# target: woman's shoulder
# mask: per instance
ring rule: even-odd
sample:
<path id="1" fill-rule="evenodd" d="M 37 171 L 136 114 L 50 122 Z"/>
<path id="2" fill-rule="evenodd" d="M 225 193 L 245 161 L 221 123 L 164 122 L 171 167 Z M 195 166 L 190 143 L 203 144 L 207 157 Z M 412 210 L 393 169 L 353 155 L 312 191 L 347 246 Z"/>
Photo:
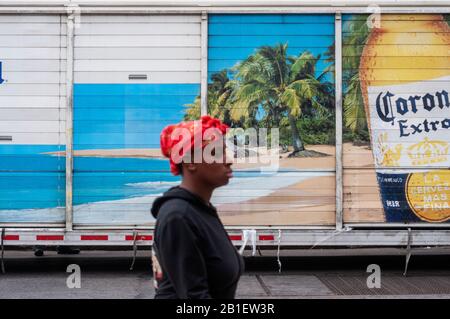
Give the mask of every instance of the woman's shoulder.
<path id="1" fill-rule="evenodd" d="M 167 201 L 160 207 L 157 219 L 161 222 L 161 221 L 165 221 L 173 219 L 179 219 L 190 220 L 193 215 L 189 212 L 192 210 L 191 203 L 185 200 L 178 198 L 174 198 Z"/>
<path id="2" fill-rule="evenodd" d="M 156 234 L 165 229 L 174 228 L 174 227 L 179 230 L 180 227 L 184 229 L 190 229 L 196 233 L 198 233 L 198 225 L 200 222 L 195 214 L 192 213 L 192 208 L 190 203 L 181 199 L 172 199 L 168 201 L 161 206 L 157 218 L 155 228 Z"/>

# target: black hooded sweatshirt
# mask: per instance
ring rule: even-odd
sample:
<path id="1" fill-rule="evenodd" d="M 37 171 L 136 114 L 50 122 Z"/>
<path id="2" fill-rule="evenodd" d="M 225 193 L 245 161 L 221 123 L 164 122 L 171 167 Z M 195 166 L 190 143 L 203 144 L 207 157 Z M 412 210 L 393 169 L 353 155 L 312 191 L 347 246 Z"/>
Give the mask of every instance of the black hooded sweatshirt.
<path id="1" fill-rule="evenodd" d="M 156 299 L 204 299 L 208 298 L 229 299 L 234 298 L 239 278 L 243 271 L 244 265 L 243 260 L 232 243 L 218 216 L 216 208 L 191 192 L 181 187 L 177 186 L 170 189 L 154 201 L 151 211 L 156 220 L 153 249 L 162 270 L 162 278 L 157 279 Z"/>

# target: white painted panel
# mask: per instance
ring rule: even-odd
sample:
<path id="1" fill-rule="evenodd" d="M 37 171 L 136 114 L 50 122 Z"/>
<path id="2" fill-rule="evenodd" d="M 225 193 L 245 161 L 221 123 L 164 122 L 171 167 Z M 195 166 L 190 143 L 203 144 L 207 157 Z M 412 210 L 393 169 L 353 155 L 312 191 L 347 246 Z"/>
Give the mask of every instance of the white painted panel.
<path id="1" fill-rule="evenodd" d="M 200 71 L 200 60 L 77 60 L 74 65 L 75 71 L 128 71 L 132 72 L 153 71 Z"/>
<path id="2" fill-rule="evenodd" d="M 66 25 L 43 23 L 22 24 L 16 23 L 0 23 L 0 34 L 3 35 L 57 35 L 66 33 Z"/>
<path id="3" fill-rule="evenodd" d="M 60 15 L 27 15 L 19 14 L 21 15 L 15 14 L 1 14 L 0 17 L 0 23 L 8 22 L 9 23 L 54 23 L 59 24 L 61 17 Z"/>
<path id="4" fill-rule="evenodd" d="M 51 121 L 29 121 L 24 120 L 20 121 L 4 121 L 0 120 L 0 133 L 2 134 L 11 133 L 15 134 L 16 133 L 57 133 L 65 131 L 65 121 L 57 121 L 59 120 Z"/>
<path id="5" fill-rule="evenodd" d="M 75 72 L 75 83 L 154 83 L 158 84 L 165 83 L 200 83 L 200 71 L 185 71 L 183 72 L 140 72 L 139 74 L 147 74 L 147 80 L 129 80 L 129 74 L 138 73 L 136 72 Z"/>
<path id="6" fill-rule="evenodd" d="M 65 101 L 65 97 L 51 96 L 6 96 L 0 95 L 0 109 L 5 108 L 60 108 L 60 99 Z"/>
<path id="7" fill-rule="evenodd" d="M 58 58 L 66 59 L 66 48 L 58 48 L 0 48 L 0 58 L 3 59 L 60 59 Z"/>
<path id="8" fill-rule="evenodd" d="M 60 84 L 12 84 L 8 83 L 0 86 L 0 95 L 5 96 L 9 96 L 7 95 L 14 96 L 56 96 L 60 95 Z M 61 85 L 63 90 L 65 90 L 65 84 Z"/>
<path id="9" fill-rule="evenodd" d="M 62 144 L 65 139 L 65 133 L 18 133 L 6 132 L 1 134 L 12 135 L 12 141 L 9 142 L 5 141 L 0 141 L 0 145 L 4 144 L 4 145 L 27 144 L 46 144 L 55 145 Z"/>
<path id="10" fill-rule="evenodd" d="M 131 47 L 129 46 L 137 47 L 185 47 L 183 46 L 192 47 L 200 47 L 200 35 L 188 35 L 184 36 L 180 35 L 176 36 L 165 36 L 157 35 L 145 36 L 141 35 L 115 36 L 85 36 L 81 35 L 79 36 L 75 36 L 75 47 Z"/>
<path id="11" fill-rule="evenodd" d="M 46 35 L 35 36 L 29 35 L 0 35 L 0 47 L 37 47 L 41 48 L 52 47 L 61 47 L 59 46 L 66 47 L 67 38 L 65 35 L 61 36 L 57 35 L 50 35 L 52 36 Z"/>
<path id="12" fill-rule="evenodd" d="M 8 72 L 5 77 L 8 84 L 19 84 L 23 83 L 38 84 L 56 84 L 65 82 L 65 72 L 58 72 Z"/>
<path id="13" fill-rule="evenodd" d="M 76 35 L 200 35 L 200 23 L 195 24 L 175 23 L 168 24 L 166 23 L 145 24 L 141 23 L 117 24 L 106 23 L 102 24 L 84 24 L 82 23 L 80 27 L 74 30 Z"/>
<path id="14" fill-rule="evenodd" d="M 60 15 L 0 15 L 0 58 L 2 62 L 3 72 L 2 76 L 6 82 L 0 86 L 0 134 L 12 136 L 13 140 L 0 142 L 5 145 L 18 144 L 65 144 L 65 106 L 66 100 L 65 96 L 66 40 L 66 25 L 59 22 L 63 20 Z"/>
<path id="15" fill-rule="evenodd" d="M 0 105 L 0 119 L 7 121 L 30 121 L 37 120 L 35 121 L 43 120 L 41 121 L 50 120 L 58 120 L 65 121 L 65 110 L 61 109 L 53 108 L 7 108 Z"/>
<path id="16" fill-rule="evenodd" d="M 63 71 L 60 71 L 60 83 L 66 83 L 67 79 L 67 72 Z M 64 69 L 66 65 L 66 61 L 64 61 Z M 63 95 L 66 95 L 66 93 L 65 91 Z"/>
<path id="17" fill-rule="evenodd" d="M 65 61 L 61 61 L 57 59 L 53 60 L 14 60 L 2 60 L 3 71 L 6 79 L 7 77 L 7 72 L 12 71 L 28 71 L 32 72 L 43 71 L 47 72 L 58 71 L 65 71 L 66 64 Z"/>
<path id="18" fill-rule="evenodd" d="M 200 15 L 115 15 L 111 16 L 101 15 L 81 16 L 81 27 L 75 30 L 75 83 L 200 83 L 200 60 L 201 56 L 200 43 Z M 147 74 L 147 80 L 129 80 L 129 74 Z"/>
<path id="19" fill-rule="evenodd" d="M 201 51 L 200 47 L 139 47 L 141 48 L 133 47 L 110 48 L 90 47 L 83 47 L 79 48 L 75 48 L 75 59 L 150 59 L 201 59 Z"/>
<path id="20" fill-rule="evenodd" d="M 65 90 L 61 90 L 61 93 L 59 101 L 59 115 L 61 120 L 65 119 L 66 109 L 67 108 L 66 101 L 67 103 L 66 94 L 66 90 L 64 89 Z"/>
<path id="21" fill-rule="evenodd" d="M 81 15 L 81 23 L 200 23 L 201 19 L 201 15 Z"/>

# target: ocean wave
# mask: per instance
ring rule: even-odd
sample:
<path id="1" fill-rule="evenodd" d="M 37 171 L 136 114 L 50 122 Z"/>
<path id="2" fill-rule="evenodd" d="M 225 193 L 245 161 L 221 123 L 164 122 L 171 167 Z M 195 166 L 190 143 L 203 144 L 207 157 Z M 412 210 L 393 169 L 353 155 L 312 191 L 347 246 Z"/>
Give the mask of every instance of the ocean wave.
<path id="1" fill-rule="evenodd" d="M 147 182 L 126 184 L 127 186 L 140 187 L 155 189 L 162 189 L 156 194 L 152 194 L 116 200 L 101 201 L 76 205 L 74 207 L 74 223 L 79 224 L 106 225 L 110 224 L 121 225 L 147 225 L 154 222 L 154 218 L 150 213 L 150 209 L 155 199 L 162 195 L 162 190 L 179 184 L 177 181 L 167 182 Z M 215 191 L 211 202 L 215 205 L 219 205 L 231 203 L 237 203 L 269 195 L 279 189 L 284 187 L 288 187 L 299 182 L 315 177 L 324 176 L 334 176 L 332 172 L 279 172 L 272 175 L 268 181 L 267 176 L 233 178 L 228 185 Z M 23 221 L 61 221 L 64 217 L 64 208 L 51 209 L 32 209 L 12 211 L 0 211 L 0 222 Z"/>
<path id="2" fill-rule="evenodd" d="M 144 188 L 157 189 L 169 188 L 180 184 L 180 181 L 175 181 L 171 182 L 167 181 L 153 181 L 149 182 L 131 183 L 124 184 L 127 185 L 125 186 Z"/>

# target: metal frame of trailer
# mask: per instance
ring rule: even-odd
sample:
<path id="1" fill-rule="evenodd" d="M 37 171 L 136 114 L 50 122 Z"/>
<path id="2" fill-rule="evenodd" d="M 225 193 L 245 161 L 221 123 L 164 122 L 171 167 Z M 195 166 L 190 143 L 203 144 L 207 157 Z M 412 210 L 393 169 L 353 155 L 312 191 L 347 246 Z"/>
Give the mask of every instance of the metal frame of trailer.
<path id="1" fill-rule="evenodd" d="M 334 171 L 336 175 L 336 224 L 331 226 L 226 226 L 230 238 L 236 246 L 245 244 L 244 231 L 251 229 L 256 231 L 255 245 L 259 246 L 308 247 L 352 247 L 359 246 L 372 247 L 405 246 L 410 256 L 412 246 L 450 246 L 450 224 L 385 224 L 375 223 L 353 224 L 345 223 L 343 219 L 342 106 L 342 61 L 341 14 L 352 13 L 368 14 L 371 1 L 325 1 L 321 0 L 305 2 L 300 6 L 297 1 L 214 1 L 181 1 L 168 5 L 162 1 L 137 1 L 133 3 L 124 1 L 58 1 L 44 1 L 37 7 L 35 3 L 24 1 L 4 1 L 0 8 L 0 14 L 67 14 L 67 68 L 66 85 L 67 91 L 66 120 L 66 219 L 65 224 L 19 223 L 0 224 L 2 251 L 4 246 L 31 246 L 38 245 L 47 246 L 64 245 L 87 246 L 147 246 L 152 244 L 153 228 L 136 225 L 122 226 L 78 226 L 73 224 L 72 188 L 73 166 L 73 106 L 72 102 L 74 50 L 74 20 L 77 14 L 89 15 L 94 14 L 196 14 L 201 15 L 201 112 L 206 115 L 207 95 L 208 45 L 208 13 L 220 13 L 335 14 L 335 53 L 336 163 Z M 392 1 L 382 0 L 377 2 L 383 13 L 450 13 L 450 3 L 439 1 Z"/>

